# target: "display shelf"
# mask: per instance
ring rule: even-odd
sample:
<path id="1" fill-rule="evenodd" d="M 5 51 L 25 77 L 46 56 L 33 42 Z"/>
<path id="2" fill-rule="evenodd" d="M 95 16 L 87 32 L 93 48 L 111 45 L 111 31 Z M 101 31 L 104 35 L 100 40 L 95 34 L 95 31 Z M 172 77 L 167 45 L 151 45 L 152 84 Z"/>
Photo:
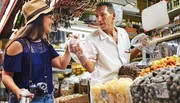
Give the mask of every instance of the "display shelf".
<path id="1" fill-rule="evenodd" d="M 56 68 L 52 68 L 52 71 L 55 73 L 59 72 L 60 73 L 68 73 L 72 72 L 72 69 L 70 68 L 66 68 L 65 70 L 61 70 Z"/>
<path id="2" fill-rule="evenodd" d="M 166 41 L 172 40 L 180 37 L 180 33 L 175 33 L 177 34 L 174 34 L 160 38 L 156 39 L 150 41 L 150 45 L 156 45 L 156 44 L 161 42 Z"/>
<path id="3" fill-rule="evenodd" d="M 168 12 L 170 19 L 172 19 L 179 14 L 180 14 L 179 10 L 180 12 L 180 6 L 176 8 L 169 11 Z"/>

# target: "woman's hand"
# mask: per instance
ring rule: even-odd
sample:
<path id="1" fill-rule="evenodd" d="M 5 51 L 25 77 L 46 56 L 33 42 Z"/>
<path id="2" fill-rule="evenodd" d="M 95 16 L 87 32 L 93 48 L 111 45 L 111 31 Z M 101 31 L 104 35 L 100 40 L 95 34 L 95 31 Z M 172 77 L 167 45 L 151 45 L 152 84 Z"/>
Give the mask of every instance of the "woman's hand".
<path id="1" fill-rule="evenodd" d="M 70 52 L 74 53 L 74 55 L 75 53 L 83 66 L 87 61 L 87 57 L 84 55 L 83 50 L 80 45 L 80 43 L 78 39 L 78 36 L 76 35 L 70 35 L 69 46 Z"/>
<path id="2" fill-rule="evenodd" d="M 21 98 L 21 92 L 26 89 L 18 89 L 18 91 L 17 89 L 15 93 L 18 100 L 18 102 Z"/>
<path id="3" fill-rule="evenodd" d="M 83 49 L 80 47 L 80 43 L 78 39 L 78 36 L 73 34 L 72 34 L 68 37 L 70 38 L 69 43 L 69 51 L 76 54 Z"/>
<path id="4" fill-rule="evenodd" d="M 28 90 L 23 88 L 24 89 L 18 89 L 15 94 L 16 94 L 16 96 L 19 102 L 21 99 L 23 98 L 21 97 L 32 98 L 34 97 L 34 94 L 30 93 Z"/>

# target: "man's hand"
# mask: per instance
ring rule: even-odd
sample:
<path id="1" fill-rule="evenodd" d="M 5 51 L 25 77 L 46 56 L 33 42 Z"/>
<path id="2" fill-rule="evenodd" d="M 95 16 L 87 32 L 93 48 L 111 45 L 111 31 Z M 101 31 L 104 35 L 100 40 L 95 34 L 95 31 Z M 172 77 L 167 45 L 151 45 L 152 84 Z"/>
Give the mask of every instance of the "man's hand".
<path id="1" fill-rule="evenodd" d="M 132 39 L 131 41 L 131 45 L 140 50 L 141 52 L 142 50 L 142 48 L 149 45 L 149 37 L 143 33 L 141 34 L 139 34 Z"/>
<path id="2" fill-rule="evenodd" d="M 142 48 L 149 45 L 149 41 L 148 43 L 149 39 L 148 35 L 144 35 L 140 37 L 138 41 L 140 45 L 136 47 L 138 49 L 142 51 Z"/>

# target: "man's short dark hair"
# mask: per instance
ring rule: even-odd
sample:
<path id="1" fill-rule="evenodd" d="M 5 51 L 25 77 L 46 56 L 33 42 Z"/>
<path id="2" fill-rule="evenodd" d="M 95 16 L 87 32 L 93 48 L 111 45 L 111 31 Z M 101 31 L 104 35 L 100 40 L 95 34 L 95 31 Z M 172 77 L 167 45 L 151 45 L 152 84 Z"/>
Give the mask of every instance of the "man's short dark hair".
<path id="1" fill-rule="evenodd" d="M 108 2 L 101 2 L 97 4 L 96 7 L 97 8 L 101 7 L 102 6 L 107 6 L 109 13 L 111 13 L 115 12 L 114 8 L 112 3 Z"/>

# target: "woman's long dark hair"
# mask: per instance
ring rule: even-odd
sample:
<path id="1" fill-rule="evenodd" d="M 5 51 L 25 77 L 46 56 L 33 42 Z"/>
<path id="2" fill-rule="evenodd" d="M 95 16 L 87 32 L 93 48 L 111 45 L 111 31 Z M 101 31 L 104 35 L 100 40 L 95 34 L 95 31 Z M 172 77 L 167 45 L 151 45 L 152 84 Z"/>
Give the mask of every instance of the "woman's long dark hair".
<path id="1" fill-rule="evenodd" d="M 39 39 L 43 37 L 44 29 L 43 24 L 44 26 L 43 21 L 43 19 L 44 15 L 40 15 L 37 19 L 27 25 L 27 26 L 24 33 L 23 33 L 22 37 L 27 39 L 30 40 L 34 41 Z"/>
<path id="2" fill-rule="evenodd" d="M 14 41 L 20 38 L 26 39 L 32 41 L 34 41 L 42 38 L 44 34 L 44 25 L 43 20 L 45 19 L 43 19 L 45 15 L 49 15 L 53 13 L 51 11 L 50 13 L 44 14 L 42 14 L 36 19 L 32 22 L 28 24 L 24 27 L 23 27 L 17 31 L 16 37 L 14 38 L 9 42 L 8 43 L 5 48 L 5 52 L 7 49 L 13 42 Z"/>

